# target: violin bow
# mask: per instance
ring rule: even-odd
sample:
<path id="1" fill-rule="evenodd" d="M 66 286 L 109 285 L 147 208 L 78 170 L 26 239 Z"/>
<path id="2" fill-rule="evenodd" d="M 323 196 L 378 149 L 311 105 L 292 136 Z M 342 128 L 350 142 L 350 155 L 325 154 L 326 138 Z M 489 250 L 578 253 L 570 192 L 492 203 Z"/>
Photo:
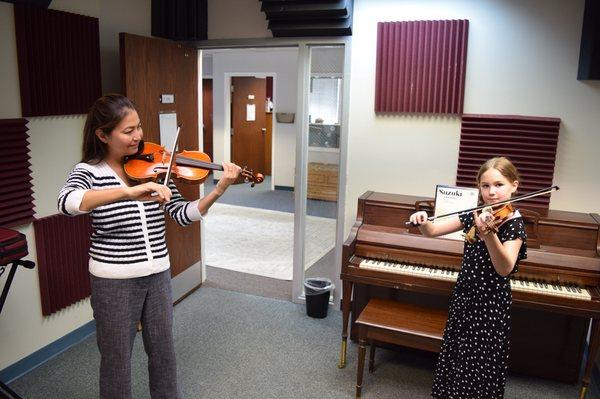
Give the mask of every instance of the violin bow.
<path id="1" fill-rule="evenodd" d="M 431 216 L 427 218 L 428 221 L 432 221 L 436 219 L 441 218 L 447 217 L 455 215 L 463 215 L 472 212 L 476 211 L 481 210 L 490 206 L 496 207 L 496 206 L 528 199 L 553 192 L 559 190 L 559 186 L 555 185 L 547 188 L 542 189 L 526 194 L 518 196 L 492 204 L 486 204 L 471 208 L 467 209 L 444 214 L 436 216 Z M 406 225 L 417 226 L 410 221 L 405 223 Z"/>
<path id="2" fill-rule="evenodd" d="M 175 157 L 176 159 L 175 152 L 177 147 L 179 136 L 180 131 L 182 124 L 178 124 L 177 130 L 176 134 L 171 153 L 171 156 L 168 168 L 167 169 L 163 182 L 163 186 L 168 186 L 173 166 L 175 163 Z"/>

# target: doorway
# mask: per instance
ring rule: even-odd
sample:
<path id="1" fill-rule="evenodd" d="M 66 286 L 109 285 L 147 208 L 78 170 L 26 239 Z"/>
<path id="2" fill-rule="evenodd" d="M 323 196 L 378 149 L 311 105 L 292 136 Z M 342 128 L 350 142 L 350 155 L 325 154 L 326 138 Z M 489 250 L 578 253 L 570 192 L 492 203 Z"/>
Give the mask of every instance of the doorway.
<path id="1" fill-rule="evenodd" d="M 210 258 L 211 242 L 210 222 L 216 216 L 212 208 L 206 221 L 205 243 L 208 285 L 296 301 L 302 300 L 302 282 L 307 268 L 307 276 L 319 275 L 327 277 L 339 275 L 337 268 L 341 254 L 341 239 L 343 224 L 336 222 L 343 214 L 343 167 L 343 137 L 346 131 L 340 98 L 347 100 L 348 92 L 341 79 L 343 71 L 338 66 L 347 62 L 343 43 L 335 62 L 333 76 L 322 70 L 311 82 L 310 75 L 311 45 L 302 44 L 286 48 L 260 48 L 216 49 L 210 50 L 213 97 L 213 139 L 214 161 L 218 163 L 231 161 L 257 169 L 262 167 L 269 183 L 251 189 L 243 185 L 232 186 L 216 205 L 238 206 L 242 216 L 224 215 L 229 218 L 223 225 L 232 226 L 229 237 L 232 263 L 240 263 L 255 252 L 261 266 L 276 258 L 275 242 L 285 236 L 285 260 L 262 275 L 243 269 L 232 271 L 226 267 L 214 267 Z M 323 189 L 312 198 L 307 197 L 307 188 L 316 189 L 314 178 L 308 185 L 309 153 L 309 132 L 312 137 L 310 155 L 310 163 L 336 164 L 337 176 L 329 177 L 330 191 Z M 317 121 L 318 110 L 309 118 L 309 91 L 312 83 L 322 95 L 321 107 L 323 122 Z M 239 77 L 267 82 L 264 104 L 258 89 L 241 90 Z M 259 227 L 274 214 L 287 213 L 287 223 L 274 222 L 265 228 Z M 255 224 L 247 226 L 249 208 L 265 211 Z M 265 126 L 260 126 L 259 114 L 260 104 L 264 105 Z M 334 92 L 335 101 L 325 108 L 325 96 L 330 96 Z M 247 135 L 237 135 L 244 125 L 253 127 Z M 285 278 L 273 277 L 270 272 L 280 272 L 285 268 Z M 253 157 L 237 152 L 247 148 L 258 156 Z M 249 249 L 241 249 L 240 242 L 250 243 Z M 236 93 L 239 93 L 240 105 L 234 105 Z M 326 129 L 320 137 L 315 132 L 319 128 Z M 258 292 L 246 286 L 249 285 L 260 286 Z M 275 225 L 282 226 L 285 231 L 277 232 Z M 323 138 L 332 139 L 317 143 L 313 141 Z M 218 180 L 220 174 L 216 171 L 214 179 Z M 206 184 L 206 194 L 211 188 Z"/>
<path id="2" fill-rule="evenodd" d="M 269 49 L 223 49 L 207 52 L 211 56 L 202 59 L 203 71 L 208 68 L 212 80 L 213 120 L 213 143 L 214 163 L 232 162 L 265 175 L 265 182 L 252 188 L 244 184 L 232 185 L 211 209 L 205 222 L 205 258 L 207 285 L 283 299 L 291 300 L 291 282 L 293 275 L 294 171 L 295 123 L 278 122 L 274 115 L 280 106 L 289 113 L 295 108 L 297 49 Z M 205 194 L 214 189 L 214 180 L 205 183 Z M 218 182 L 221 173 L 216 172 L 213 179 Z M 270 69 L 274 64 L 280 69 Z"/>
<path id="3" fill-rule="evenodd" d="M 266 117 L 272 115 L 271 101 L 267 94 L 267 81 L 273 77 L 241 76 L 231 76 L 231 118 L 230 122 L 231 128 L 230 133 L 231 137 L 230 144 L 231 162 L 255 172 L 259 172 L 265 176 L 270 176 L 272 147 L 271 149 L 272 119 Z"/>

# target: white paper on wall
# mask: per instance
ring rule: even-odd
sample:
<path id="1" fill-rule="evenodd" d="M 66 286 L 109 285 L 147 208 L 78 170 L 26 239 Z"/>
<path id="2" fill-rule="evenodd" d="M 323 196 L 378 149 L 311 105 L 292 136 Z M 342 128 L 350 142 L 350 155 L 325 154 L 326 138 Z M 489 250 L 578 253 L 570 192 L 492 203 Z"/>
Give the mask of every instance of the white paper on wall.
<path id="1" fill-rule="evenodd" d="M 255 112 L 255 105 L 253 104 L 247 104 L 247 110 L 246 108 L 247 113 L 246 117 L 246 121 L 255 121 L 256 117 Z"/>
<path id="2" fill-rule="evenodd" d="M 172 149 L 176 134 L 177 130 L 177 117 L 176 112 L 165 112 L 159 114 L 159 122 L 160 140 L 160 144 L 164 146 L 170 151 Z"/>

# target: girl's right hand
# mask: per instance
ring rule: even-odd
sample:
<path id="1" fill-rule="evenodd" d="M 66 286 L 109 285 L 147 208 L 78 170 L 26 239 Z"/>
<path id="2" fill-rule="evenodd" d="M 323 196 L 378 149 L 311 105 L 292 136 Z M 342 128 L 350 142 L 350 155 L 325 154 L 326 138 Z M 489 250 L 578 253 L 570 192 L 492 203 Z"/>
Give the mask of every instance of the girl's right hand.
<path id="1" fill-rule="evenodd" d="M 428 217 L 427 212 L 423 211 L 419 211 L 412 214 L 409 219 L 412 224 L 416 226 L 420 226 L 428 221 Z"/>
<path id="2" fill-rule="evenodd" d="M 161 204 L 170 201 L 172 193 L 169 187 L 153 182 L 148 182 L 135 186 L 127 187 L 127 192 L 128 198 L 132 200 L 143 201 L 153 201 L 161 203 Z"/>

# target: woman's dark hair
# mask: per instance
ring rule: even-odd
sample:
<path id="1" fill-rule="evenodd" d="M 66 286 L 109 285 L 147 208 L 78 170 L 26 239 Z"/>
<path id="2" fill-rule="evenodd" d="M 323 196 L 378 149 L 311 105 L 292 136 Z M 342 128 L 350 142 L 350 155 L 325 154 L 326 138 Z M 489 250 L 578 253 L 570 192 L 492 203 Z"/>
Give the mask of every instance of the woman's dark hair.
<path id="1" fill-rule="evenodd" d="M 96 164 L 103 160 L 107 154 L 107 144 L 102 142 L 96 135 L 96 131 L 99 129 L 107 135 L 110 135 L 112 131 L 123 119 L 128 113 L 135 109 L 135 106 L 131 100 L 120 94 L 111 93 L 101 97 L 95 101 L 88 112 L 84 128 L 83 147 L 83 155 L 82 162 L 87 163 Z"/>

